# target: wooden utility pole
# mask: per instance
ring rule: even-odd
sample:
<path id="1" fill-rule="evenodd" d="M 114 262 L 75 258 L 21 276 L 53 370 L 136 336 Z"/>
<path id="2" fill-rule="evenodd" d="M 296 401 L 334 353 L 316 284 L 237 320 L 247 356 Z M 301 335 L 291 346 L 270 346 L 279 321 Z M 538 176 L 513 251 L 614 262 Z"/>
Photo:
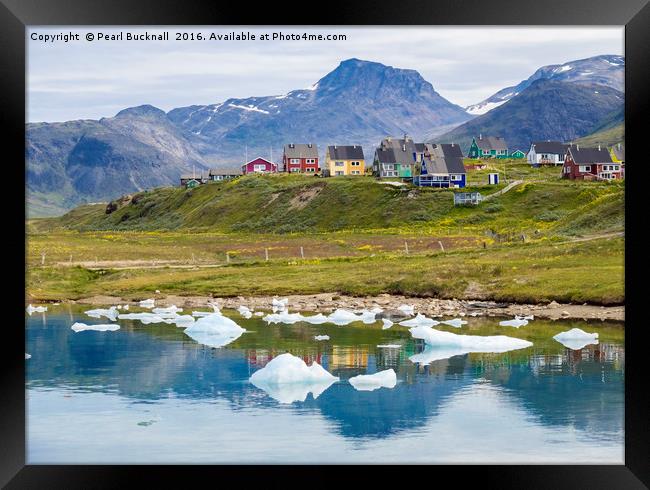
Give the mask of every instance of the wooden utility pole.
<path id="1" fill-rule="evenodd" d="M 302 245 L 300 248 L 300 250 L 301 258 L 304 259 L 304 250 Z"/>
<path id="2" fill-rule="evenodd" d="M 265 248 L 265 260 L 268 261 L 269 259 L 268 248 Z"/>

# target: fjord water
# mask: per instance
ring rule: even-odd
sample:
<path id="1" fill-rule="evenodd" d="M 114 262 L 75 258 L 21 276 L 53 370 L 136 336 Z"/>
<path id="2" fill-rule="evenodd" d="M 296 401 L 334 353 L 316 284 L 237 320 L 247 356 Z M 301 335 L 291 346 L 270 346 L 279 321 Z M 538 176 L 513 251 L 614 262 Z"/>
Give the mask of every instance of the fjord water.
<path id="1" fill-rule="evenodd" d="M 624 329 L 621 323 L 535 320 L 520 329 L 498 326 L 499 319 L 466 317 L 469 323 L 458 329 L 441 325 L 437 328 L 460 334 L 513 336 L 532 341 L 533 347 L 500 354 L 465 354 L 418 366 L 408 358 L 423 351 L 424 345 L 399 324 L 382 331 L 381 324 L 311 325 L 303 323 L 267 325 L 259 316 L 246 320 L 236 311 L 223 312 L 248 331 L 226 347 L 214 349 L 199 344 L 174 325 L 119 320 L 119 331 L 71 331 L 72 323 L 109 323 L 83 314 L 89 307 L 62 305 L 27 317 L 26 344 L 27 429 L 27 463 L 398 463 L 402 462 L 443 463 L 623 463 L 624 421 Z M 281 403 L 248 381 L 252 373 L 263 367 L 270 359 L 287 351 L 310 363 L 315 360 L 340 379 L 314 399 L 310 393 L 304 401 Z M 359 392 L 346 380 L 359 374 L 370 374 L 390 367 L 398 374 L 396 387 Z M 599 334 L 600 343 L 570 351 L 551 337 L 574 327 Z M 330 341 L 315 341 L 314 335 L 329 335 Z"/>

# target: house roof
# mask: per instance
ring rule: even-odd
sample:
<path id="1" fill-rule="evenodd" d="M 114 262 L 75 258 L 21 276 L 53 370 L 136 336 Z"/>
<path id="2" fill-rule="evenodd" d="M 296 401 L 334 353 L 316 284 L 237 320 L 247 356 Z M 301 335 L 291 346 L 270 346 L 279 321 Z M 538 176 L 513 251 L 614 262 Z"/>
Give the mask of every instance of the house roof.
<path id="1" fill-rule="evenodd" d="M 287 158 L 318 158 L 318 152 L 317 145 L 313 143 L 303 144 L 296 144 L 292 143 L 284 146 L 284 153 Z"/>
<path id="2" fill-rule="evenodd" d="M 580 147 L 580 145 L 570 145 L 568 150 L 574 163 L 578 164 L 601 163 L 610 163 L 612 162 L 610 154 L 606 148 Z"/>
<path id="3" fill-rule="evenodd" d="M 379 147 L 376 150 L 376 154 L 377 158 L 380 163 L 410 163 L 414 162 L 414 154 L 417 152 L 416 145 L 411 138 L 396 139 L 388 137 L 382 140 Z"/>
<path id="4" fill-rule="evenodd" d="M 241 175 L 242 173 L 241 168 L 231 167 L 225 167 L 227 168 L 214 169 L 210 169 L 209 174 L 210 175 Z"/>
<path id="5" fill-rule="evenodd" d="M 479 148 L 483 150 L 507 150 L 507 144 L 505 140 L 501 137 L 487 136 L 482 136 L 484 137 L 474 138 Z"/>
<path id="6" fill-rule="evenodd" d="M 625 146 L 620 144 L 613 147 L 612 148 L 612 152 L 613 152 L 616 159 L 623 162 L 625 161 Z"/>
<path id="7" fill-rule="evenodd" d="M 568 144 L 562 143 L 558 141 L 536 141 L 538 142 L 532 142 L 531 148 L 533 145 L 535 149 L 535 153 L 545 153 L 562 155 L 566 153 L 566 149 L 570 146 Z"/>
<path id="8" fill-rule="evenodd" d="M 363 149 L 360 145 L 353 145 L 341 146 L 335 145 L 333 146 L 328 146 L 327 151 L 330 159 L 335 160 L 364 160 L 364 156 Z"/>
<path id="9" fill-rule="evenodd" d="M 182 174 L 180 177 L 181 180 L 197 180 L 207 179 L 209 178 L 208 174 L 204 173 L 197 173 L 195 174 Z"/>
<path id="10" fill-rule="evenodd" d="M 457 156 L 455 150 L 450 149 L 451 145 L 431 144 L 425 144 L 424 164 L 428 174 L 445 174 L 456 173 L 460 174 L 465 173 L 462 156 Z M 448 146 L 446 152 L 444 146 Z"/>
<path id="11" fill-rule="evenodd" d="M 277 163 L 272 162 L 269 160 L 265 158 L 261 157 L 257 157 L 253 159 L 243 164 L 242 164 L 241 168 L 242 167 L 254 162 L 260 161 L 260 160 L 270 164 L 273 166 L 277 166 Z"/>
<path id="12" fill-rule="evenodd" d="M 415 148 L 418 153 L 424 152 L 425 148 L 425 143 L 415 143 Z"/>
<path id="13" fill-rule="evenodd" d="M 443 151 L 446 157 L 454 157 L 463 158 L 464 156 L 461 149 L 460 145 L 453 143 L 449 144 L 439 144 Z"/>

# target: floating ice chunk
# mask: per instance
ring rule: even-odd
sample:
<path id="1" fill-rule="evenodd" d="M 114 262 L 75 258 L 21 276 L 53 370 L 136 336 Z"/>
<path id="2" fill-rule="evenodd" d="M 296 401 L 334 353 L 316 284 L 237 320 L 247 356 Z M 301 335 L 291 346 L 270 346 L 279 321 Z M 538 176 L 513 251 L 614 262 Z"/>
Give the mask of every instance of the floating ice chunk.
<path id="1" fill-rule="evenodd" d="M 200 344 L 215 348 L 222 347 L 232 342 L 241 336 L 246 330 L 242 328 L 232 320 L 218 313 L 214 313 L 211 315 L 202 317 L 185 329 L 184 333 Z"/>
<path id="2" fill-rule="evenodd" d="M 213 312 L 218 313 L 220 312 L 220 306 L 218 304 L 212 303 L 208 303 L 208 306 L 211 306 L 213 308 Z"/>
<path id="3" fill-rule="evenodd" d="M 410 356 L 409 359 L 412 363 L 426 365 L 438 360 L 448 359 L 452 357 L 469 353 L 467 349 L 459 347 L 433 347 L 428 344 L 421 353 Z"/>
<path id="4" fill-rule="evenodd" d="M 313 338 L 318 341 L 325 340 L 330 340 L 330 337 L 327 335 L 317 335 Z"/>
<path id="5" fill-rule="evenodd" d="M 361 321 L 366 324 L 371 324 L 376 322 L 376 314 L 374 311 L 370 310 L 364 310 L 366 309 L 359 311 L 360 319 Z"/>
<path id="6" fill-rule="evenodd" d="M 155 294 L 160 294 L 160 290 L 155 290 Z"/>
<path id="7" fill-rule="evenodd" d="M 404 314 L 409 315 L 414 315 L 415 313 L 415 305 L 409 305 L 403 304 L 396 308 L 404 313 Z"/>
<path id="8" fill-rule="evenodd" d="M 354 312 L 344 309 L 337 309 L 327 317 L 329 322 L 339 325 L 346 325 L 353 322 L 358 321 L 362 321 L 365 323 L 374 323 L 375 319 L 375 314 L 364 310 L 359 314 L 355 314 Z"/>
<path id="9" fill-rule="evenodd" d="M 129 310 L 129 305 L 127 304 L 126 303 L 123 307 L 124 310 Z"/>
<path id="10" fill-rule="evenodd" d="M 273 298 L 272 301 L 272 311 L 275 312 L 286 310 L 288 303 L 288 298 L 283 298 L 279 299 L 277 298 Z"/>
<path id="11" fill-rule="evenodd" d="M 118 314 L 118 319 L 131 320 L 140 320 L 143 324 L 160 323 L 171 323 L 171 320 L 163 317 L 163 316 L 151 313 L 143 312 L 139 313 Z"/>
<path id="12" fill-rule="evenodd" d="M 89 325 L 79 322 L 75 322 L 71 327 L 72 331 L 78 332 L 87 330 L 98 331 L 115 331 L 121 328 L 120 327 L 119 324 L 101 324 Z"/>
<path id="13" fill-rule="evenodd" d="M 400 348 L 403 346 L 399 344 L 383 344 L 381 345 L 377 345 L 378 348 L 386 348 L 393 349 Z"/>
<path id="14" fill-rule="evenodd" d="M 579 350 L 588 345 L 596 345 L 599 343 L 598 339 L 599 333 L 588 333 L 578 328 L 572 328 L 574 329 L 557 334 L 553 338 L 564 346 L 573 350 Z"/>
<path id="15" fill-rule="evenodd" d="M 143 300 L 139 302 L 139 306 L 143 308 L 153 308 L 155 300 L 153 299 L 146 299 L 148 300 Z"/>
<path id="16" fill-rule="evenodd" d="M 58 306 L 61 304 L 57 302 L 58 303 L 53 303 L 53 306 Z"/>
<path id="17" fill-rule="evenodd" d="M 498 324 L 501 326 L 509 326 L 517 328 L 524 326 L 528 324 L 528 320 L 516 318 L 512 320 L 502 321 Z"/>
<path id="18" fill-rule="evenodd" d="M 268 323 L 279 323 L 292 324 L 297 322 L 302 321 L 303 317 L 300 313 L 289 313 L 285 310 L 278 313 L 273 313 L 267 315 L 262 319 Z"/>
<path id="19" fill-rule="evenodd" d="M 47 311 L 47 307 L 45 306 L 38 306 L 34 307 L 30 303 L 26 309 L 27 313 L 30 315 L 34 312 L 43 312 Z"/>
<path id="20" fill-rule="evenodd" d="M 400 322 L 399 325 L 410 327 L 430 327 L 439 324 L 439 322 L 435 320 L 428 318 L 422 314 L 418 313 L 415 318 L 408 320 Z"/>
<path id="21" fill-rule="evenodd" d="M 210 315 L 215 313 L 213 312 L 193 311 L 192 311 L 192 316 L 197 317 L 204 317 Z"/>
<path id="22" fill-rule="evenodd" d="M 243 305 L 241 305 L 240 307 L 239 305 L 238 311 L 244 318 L 248 319 L 252 317 L 252 313 L 250 309 L 247 307 Z"/>
<path id="23" fill-rule="evenodd" d="M 315 399 L 333 383 L 340 379 L 326 371 L 321 365 L 314 361 L 310 367 L 300 358 L 286 353 L 272 359 L 265 367 L 255 372 L 250 378 L 250 382 L 257 387 L 265 391 L 272 397 L 282 403 L 290 403 L 294 401 L 304 401 L 310 391 Z"/>
<path id="24" fill-rule="evenodd" d="M 25 353 L 25 358 L 26 360 L 31 358 L 33 356 L 29 355 L 31 354 Z"/>
<path id="25" fill-rule="evenodd" d="M 525 348 L 533 345 L 531 342 L 516 338 L 501 335 L 493 336 L 460 335 L 449 332 L 442 331 L 427 327 L 418 326 L 410 329 L 411 337 L 422 339 L 428 344 L 435 347 L 456 347 L 461 348 L 467 352 L 491 352 L 498 353 Z"/>
<path id="26" fill-rule="evenodd" d="M 187 327 L 189 323 L 193 323 L 195 322 L 195 318 L 193 316 L 189 315 L 177 315 L 176 317 L 169 319 L 170 323 L 173 323 L 180 327 Z"/>
<path id="27" fill-rule="evenodd" d="M 264 312 L 260 312 L 262 311 L 258 312 L 255 312 L 254 315 L 257 316 L 264 316 Z"/>
<path id="28" fill-rule="evenodd" d="M 161 307 L 152 309 L 152 313 L 162 315 L 170 314 L 174 314 L 180 312 L 184 311 L 183 310 L 182 308 L 178 308 L 176 305 L 172 305 L 172 306 L 164 308 Z"/>
<path id="29" fill-rule="evenodd" d="M 350 384 L 358 391 L 373 391 L 382 387 L 389 388 L 395 387 L 397 381 L 395 372 L 393 369 L 389 369 L 370 375 L 359 375 L 349 379 Z"/>
<path id="30" fill-rule="evenodd" d="M 118 309 L 114 306 L 112 306 L 108 309 L 101 309 L 101 308 L 85 311 L 85 314 L 93 318 L 100 318 L 103 316 L 114 322 L 118 316 Z"/>
<path id="31" fill-rule="evenodd" d="M 379 314 L 383 312 L 383 309 L 379 307 L 375 307 L 369 310 L 369 311 L 375 314 L 375 315 Z"/>
<path id="32" fill-rule="evenodd" d="M 457 328 L 459 328 L 463 325 L 469 323 L 459 318 L 455 318 L 455 319 L 443 321 L 441 323 Z"/>
<path id="33" fill-rule="evenodd" d="M 390 329 L 393 324 L 394 323 L 390 320 L 385 318 L 382 319 L 383 324 L 382 329 Z"/>

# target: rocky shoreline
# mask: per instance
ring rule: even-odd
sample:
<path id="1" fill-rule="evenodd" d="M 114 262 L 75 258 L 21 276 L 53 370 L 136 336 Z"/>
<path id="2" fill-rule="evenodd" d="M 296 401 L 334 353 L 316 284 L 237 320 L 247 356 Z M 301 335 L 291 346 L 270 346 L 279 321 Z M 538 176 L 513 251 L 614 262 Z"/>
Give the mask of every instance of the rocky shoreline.
<path id="1" fill-rule="evenodd" d="M 625 306 L 607 306 L 564 304 L 553 302 L 546 304 L 512 304 L 478 300 L 446 300 L 426 298 L 416 298 L 397 295 L 382 294 L 372 297 L 356 297 L 333 294 L 315 294 L 313 295 L 287 295 L 289 311 L 303 311 L 328 313 L 338 308 L 343 308 L 352 310 L 367 309 L 378 307 L 384 310 L 386 316 L 397 318 L 406 316 L 397 309 L 401 304 L 414 305 L 415 311 L 431 317 L 468 316 L 498 316 L 533 315 L 538 318 L 555 319 L 611 320 L 625 321 Z M 214 298 L 206 296 L 184 296 L 166 295 L 158 293 L 150 296 L 161 306 L 169 306 L 174 305 L 186 308 L 204 308 L 213 303 L 223 308 L 237 308 L 243 304 L 253 310 L 271 310 L 272 296 L 244 296 L 224 298 Z M 69 302 L 74 303 L 102 305 L 138 304 L 115 296 L 95 296 Z"/>

